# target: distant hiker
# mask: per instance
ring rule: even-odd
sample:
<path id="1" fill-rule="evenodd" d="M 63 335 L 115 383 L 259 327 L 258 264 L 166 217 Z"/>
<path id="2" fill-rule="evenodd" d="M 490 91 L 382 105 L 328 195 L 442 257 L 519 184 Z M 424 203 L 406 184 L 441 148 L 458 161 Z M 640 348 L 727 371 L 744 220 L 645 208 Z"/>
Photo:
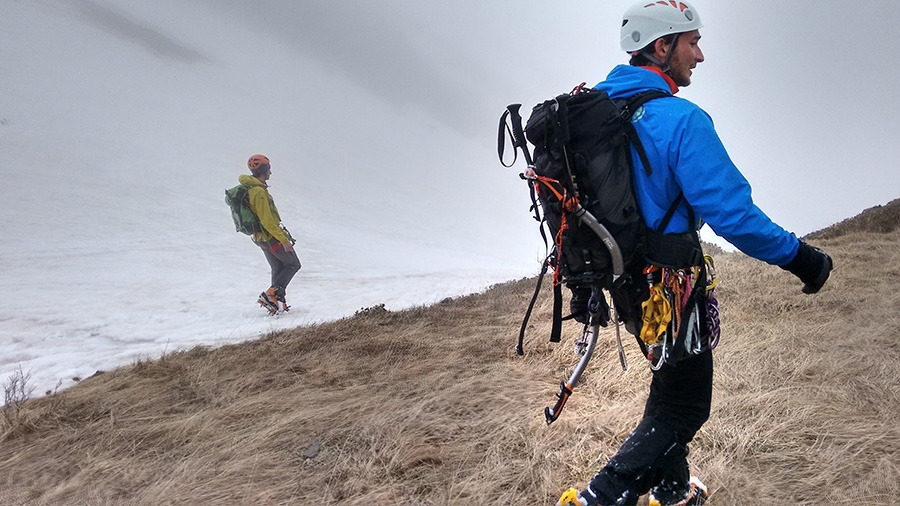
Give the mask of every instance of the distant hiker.
<path id="1" fill-rule="evenodd" d="M 665 236 L 696 236 L 701 217 L 717 234 L 751 257 L 781 267 L 797 276 L 804 284 L 802 292 L 813 295 L 826 283 L 833 263 L 823 251 L 811 247 L 772 221 L 752 202 L 750 185 L 731 161 L 707 113 L 686 99 L 668 97 L 646 102 L 631 118 L 653 171 L 647 175 L 640 155 L 632 148 L 635 192 L 640 211 L 649 229 L 656 229 L 679 194 L 684 196 L 664 230 Z M 713 375 L 712 353 L 709 346 L 693 350 L 674 365 L 663 361 L 653 375 L 642 421 L 613 456 L 582 491 L 569 489 L 558 502 L 559 506 L 636 505 L 639 496 L 650 491 L 650 505 L 695 505 L 704 503 L 708 492 L 700 480 L 691 476 L 687 460 L 688 444 L 710 415 Z M 705 60 L 699 46 L 701 22 L 696 10 L 686 1 L 641 1 L 626 10 L 621 28 L 621 48 L 630 55 L 630 65 L 617 65 L 604 81 L 595 86 L 615 100 L 651 90 L 661 90 L 672 94 L 691 83 L 692 69 Z"/>
<path id="2" fill-rule="evenodd" d="M 239 177 L 240 185 L 248 187 L 249 207 L 260 223 L 259 231 L 252 235 L 252 241 L 261 248 L 271 268 L 271 286 L 259 295 L 258 302 L 272 314 L 290 309 L 285 300 L 285 290 L 296 273 L 302 266 L 293 246 L 294 241 L 289 232 L 281 223 L 280 215 L 268 190 L 267 182 L 271 176 L 272 172 L 269 158 L 261 154 L 255 154 L 249 158 L 248 165 L 251 175 L 244 174 Z"/>

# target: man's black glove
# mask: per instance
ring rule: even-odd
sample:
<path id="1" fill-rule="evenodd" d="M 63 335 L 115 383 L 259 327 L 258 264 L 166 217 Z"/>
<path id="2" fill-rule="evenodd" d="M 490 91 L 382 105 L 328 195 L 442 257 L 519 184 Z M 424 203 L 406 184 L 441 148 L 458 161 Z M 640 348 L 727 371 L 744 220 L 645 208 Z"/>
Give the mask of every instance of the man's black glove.
<path id="1" fill-rule="evenodd" d="M 833 266 L 833 261 L 825 252 L 817 248 L 813 247 L 800 240 L 800 245 L 796 257 L 788 264 L 780 267 L 786 270 L 797 276 L 804 284 L 802 292 L 808 294 L 815 294 L 822 288 L 828 278 Z"/>

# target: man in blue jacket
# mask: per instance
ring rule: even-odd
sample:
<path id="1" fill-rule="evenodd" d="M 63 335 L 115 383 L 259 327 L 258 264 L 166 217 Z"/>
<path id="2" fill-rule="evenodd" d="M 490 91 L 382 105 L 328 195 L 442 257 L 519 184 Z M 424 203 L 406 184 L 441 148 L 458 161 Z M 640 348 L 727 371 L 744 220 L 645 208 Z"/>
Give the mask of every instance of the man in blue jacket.
<path id="1" fill-rule="evenodd" d="M 663 232 L 680 235 L 697 229 L 701 218 L 719 235 L 748 255 L 783 268 L 801 278 L 804 293 L 814 294 L 826 283 L 833 261 L 823 251 L 811 247 L 775 223 L 753 203 L 749 184 L 731 161 L 707 113 L 689 101 L 672 96 L 649 101 L 635 112 L 632 120 L 653 171 L 648 175 L 633 147 L 635 193 L 646 224 L 656 230 L 672 203 L 683 193 L 682 203 Z M 703 504 L 708 493 L 701 480 L 691 476 L 687 461 L 688 444 L 710 414 L 713 371 L 711 350 L 707 349 L 678 361 L 677 366 L 666 364 L 654 371 L 643 419 L 618 451 L 582 491 L 568 490 L 558 504 L 564 506 L 635 505 L 639 496 L 650 491 L 650 506 Z M 697 12 L 687 1 L 643 0 L 626 11 L 621 29 L 621 48 L 631 56 L 630 65 L 619 65 L 595 88 L 607 92 L 613 99 L 629 97 L 640 92 L 659 89 L 672 94 L 691 84 L 692 70 L 705 59 L 699 46 L 701 22 Z"/>

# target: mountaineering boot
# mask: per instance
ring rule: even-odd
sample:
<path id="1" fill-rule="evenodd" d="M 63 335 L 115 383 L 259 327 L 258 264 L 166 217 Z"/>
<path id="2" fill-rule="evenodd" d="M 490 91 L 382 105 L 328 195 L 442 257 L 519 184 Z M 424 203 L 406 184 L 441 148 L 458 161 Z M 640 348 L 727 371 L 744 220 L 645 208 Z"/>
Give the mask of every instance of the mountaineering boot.
<path id="1" fill-rule="evenodd" d="M 274 291 L 274 298 L 276 302 L 276 309 L 283 311 L 288 311 L 290 307 L 287 305 L 285 297 L 285 289 L 280 286 L 275 286 L 269 289 Z"/>
<path id="2" fill-rule="evenodd" d="M 277 294 L 276 299 L 279 304 L 281 311 L 286 312 L 290 310 L 290 307 L 286 302 L 284 295 L 278 295 Z"/>
<path id="3" fill-rule="evenodd" d="M 692 476 L 689 483 L 690 487 L 687 491 L 682 491 L 678 492 L 669 490 L 663 490 L 663 487 L 655 487 L 650 493 L 648 506 L 700 506 L 704 504 L 708 496 L 708 491 L 706 486 L 696 477 Z"/>
<path id="4" fill-rule="evenodd" d="M 557 506 L 599 506 L 596 497 L 588 490 L 580 492 L 573 488 L 569 489 L 563 493 L 556 505 Z"/>
<path id="5" fill-rule="evenodd" d="M 260 294 L 258 301 L 263 308 L 267 309 L 270 315 L 276 314 L 278 310 L 278 302 L 276 294 L 276 290 L 274 287 L 270 287 L 270 288 Z"/>

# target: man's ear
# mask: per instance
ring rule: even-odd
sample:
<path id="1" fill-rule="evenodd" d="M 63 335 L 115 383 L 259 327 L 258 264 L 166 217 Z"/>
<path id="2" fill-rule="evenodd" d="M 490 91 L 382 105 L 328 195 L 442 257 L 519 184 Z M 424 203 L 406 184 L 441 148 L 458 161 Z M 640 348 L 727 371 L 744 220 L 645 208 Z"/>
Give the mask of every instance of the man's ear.
<path id="1" fill-rule="evenodd" d="M 665 58 L 670 48 L 670 44 L 668 42 L 665 37 L 659 37 L 654 43 L 654 55 L 661 61 L 665 61 Z"/>

